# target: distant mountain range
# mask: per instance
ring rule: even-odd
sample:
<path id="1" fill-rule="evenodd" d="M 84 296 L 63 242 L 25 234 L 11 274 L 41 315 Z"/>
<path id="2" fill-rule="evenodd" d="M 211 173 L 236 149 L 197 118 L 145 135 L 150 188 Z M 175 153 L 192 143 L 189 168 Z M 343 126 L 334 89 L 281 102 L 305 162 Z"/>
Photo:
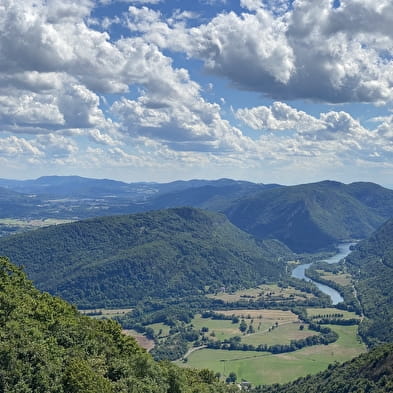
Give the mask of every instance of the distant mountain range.
<path id="1" fill-rule="evenodd" d="M 106 197 L 125 198 L 136 201 L 142 201 L 148 199 L 157 194 L 164 194 L 176 192 L 208 186 L 220 188 L 224 187 L 252 188 L 257 189 L 264 188 L 265 185 L 243 181 L 239 181 L 228 179 L 176 181 L 168 183 L 143 182 L 129 183 L 107 179 L 94 179 L 75 176 L 45 176 L 37 179 L 29 180 L 20 180 L 0 179 L 0 187 L 24 194 L 35 194 L 46 197 L 69 198 L 102 198 Z"/>
<path id="2" fill-rule="evenodd" d="M 141 212 L 174 207 L 191 206 L 224 213 L 231 222 L 257 239 L 277 239 L 284 243 L 295 252 L 313 252 L 334 247 L 339 242 L 350 239 L 361 239 L 366 237 L 385 221 L 393 216 L 393 191 L 372 183 L 353 183 L 348 185 L 331 181 L 292 186 L 283 186 L 275 184 L 258 184 L 230 179 L 177 181 L 165 184 L 153 183 L 126 183 L 110 180 L 101 180 L 76 177 L 49 176 L 33 180 L 20 181 L 0 179 L 0 211 L 0 218 L 51 218 L 74 219 Z"/>
<path id="3" fill-rule="evenodd" d="M 0 239 L 0 254 L 10 257 L 14 263 L 24 266 L 29 276 L 39 288 L 62 297 L 80 306 L 110 306 L 129 305 L 147 297 L 161 298 L 203 294 L 224 287 L 231 289 L 254 286 L 263 282 L 277 282 L 284 274 L 284 262 L 278 257 L 291 255 L 290 251 L 276 240 L 257 244 L 253 238 L 231 224 L 224 215 L 192 208 L 173 209 L 128 215 L 98 218 L 44 228 Z"/>

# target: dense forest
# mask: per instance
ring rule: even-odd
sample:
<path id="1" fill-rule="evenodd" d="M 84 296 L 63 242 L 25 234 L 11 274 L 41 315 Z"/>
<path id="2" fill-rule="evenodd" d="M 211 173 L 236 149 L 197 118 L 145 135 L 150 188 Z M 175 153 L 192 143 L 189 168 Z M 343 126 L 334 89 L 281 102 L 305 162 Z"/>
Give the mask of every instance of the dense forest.
<path id="1" fill-rule="evenodd" d="M 129 305 L 147 297 L 164 298 L 173 296 L 181 297 L 212 292 L 223 287 L 230 289 L 254 286 L 263 282 L 278 281 L 285 273 L 284 257 L 292 255 L 286 247 L 277 241 L 272 240 L 258 243 L 248 235 L 229 223 L 225 216 L 192 208 L 179 208 L 136 214 L 92 219 L 45 228 L 0 239 L 0 255 L 8 256 L 18 265 L 23 265 L 30 277 L 39 288 L 60 296 L 82 307 L 114 306 Z"/>
<path id="2" fill-rule="evenodd" d="M 56 393 L 149 393 L 217 393 L 230 392 L 232 388 L 218 382 L 213 373 L 207 370 L 196 370 L 180 369 L 168 363 L 157 363 L 142 349 L 136 343 L 134 339 L 123 335 L 118 324 L 109 320 L 99 321 L 81 315 L 75 308 L 64 301 L 35 289 L 22 271 L 13 265 L 5 258 L 0 258 L 0 391 L 7 393 L 33 393 L 37 392 Z"/>
<path id="3" fill-rule="evenodd" d="M 353 183 L 349 185 L 331 181 L 285 187 L 279 187 L 255 192 L 232 203 L 224 212 L 233 224 L 257 238 L 276 238 L 284 243 L 295 252 L 313 252 L 330 247 L 343 240 L 364 238 L 368 236 L 381 224 L 393 214 L 393 192 L 371 183 Z"/>
<path id="4" fill-rule="evenodd" d="M 393 276 L 393 220 L 390 220 L 383 225 L 368 239 L 358 243 L 354 250 L 346 259 L 347 265 L 355 279 L 356 287 L 363 310 L 366 318 L 360 326 L 360 333 L 365 341 L 371 346 L 383 342 L 393 342 L 393 280 L 391 279 Z"/>

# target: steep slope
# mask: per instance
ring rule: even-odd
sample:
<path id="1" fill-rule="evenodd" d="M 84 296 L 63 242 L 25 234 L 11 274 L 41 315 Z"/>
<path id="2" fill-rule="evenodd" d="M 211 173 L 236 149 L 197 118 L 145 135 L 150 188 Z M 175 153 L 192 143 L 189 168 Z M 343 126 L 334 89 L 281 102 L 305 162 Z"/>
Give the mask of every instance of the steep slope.
<path id="1" fill-rule="evenodd" d="M 379 203 L 377 207 L 366 206 L 357 194 L 351 195 L 349 191 L 355 189 L 341 183 L 325 181 L 324 182 L 286 187 L 276 188 L 262 191 L 238 200 L 224 211 L 230 221 L 243 230 L 258 238 L 277 238 L 293 250 L 297 252 L 312 252 L 333 246 L 337 242 L 349 239 L 366 237 L 379 225 L 384 221 Z M 392 196 L 392 202 L 384 207 L 384 214 L 393 214 L 393 191 L 384 189 L 387 194 Z"/>
<path id="2" fill-rule="evenodd" d="M 368 239 L 357 244 L 354 250 L 346 259 L 347 265 L 355 279 L 355 284 L 364 313 L 367 318 L 360 326 L 360 332 L 364 339 L 371 345 L 382 342 L 393 342 L 393 218 L 383 225 Z"/>
<path id="3" fill-rule="evenodd" d="M 0 258 L 0 391 L 6 393 L 37 393 L 41 392 L 52 393 L 144 393 L 148 392 L 163 393 L 173 392 L 194 393 L 200 392 L 213 393 L 229 392 L 230 388 L 219 383 L 215 379 L 213 373 L 206 370 L 183 370 L 169 364 L 157 364 L 145 351 L 138 347 L 133 339 L 122 334 L 120 326 L 111 320 L 99 321 L 80 315 L 75 308 L 64 301 L 36 290 L 21 271 L 4 258 Z"/>
<path id="4" fill-rule="evenodd" d="M 392 208 L 393 204 L 393 194 L 392 190 L 383 187 L 374 183 L 366 182 L 357 182 L 349 184 L 346 188 L 348 193 L 358 200 L 363 204 L 377 213 L 382 217 L 389 218 L 393 216 Z"/>
<path id="5" fill-rule="evenodd" d="M 79 305 L 129 305 L 138 300 L 149 296 L 156 297 L 179 296 L 202 293 L 224 286 L 230 287 L 251 286 L 264 281 L 277 281 L 284 270 L 282 262 L 277 262 L 277 250 L 273 257 L 270 251 L 256 244 L 251 237 L 229 223 L 225 216 L 191 208 L 179 208 L 132 215 L 99 218 L 45 228 L 22 234 L 0 239 L 0 255 L 9 256 L 17 265 L 24 265 L 29 276 L 39 288 L 61 296 Z M 282 253 L 289 251 L 282 245 Z"/>
<path id="6" fill-rule="evenodd" d="M 386 393 L 393 392 L 393 343 L 379 347 L 368 353 L 362 355 L 342 365 L 332 365 L 325 371 L 313 376 L 308 376 L 284 385 L 264 386 L 253 390 L 253 393 L 341 393 L 356 392 L 363 393 L 367 392 L 378 393 Z"/>

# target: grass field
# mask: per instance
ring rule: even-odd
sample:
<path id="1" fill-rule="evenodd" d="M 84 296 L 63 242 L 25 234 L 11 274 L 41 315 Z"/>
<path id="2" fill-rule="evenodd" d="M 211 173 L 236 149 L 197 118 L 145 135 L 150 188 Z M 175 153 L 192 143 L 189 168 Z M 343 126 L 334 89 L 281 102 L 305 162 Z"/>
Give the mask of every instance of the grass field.
<path id="1" fill-rule="evenodd" d="M 156 323 L 148 325 L 145 327 L 149 327 L 153 329 L 156 335 L 159 335 L 159 337 L 165 337 L 169 335 L 170 326 L 169 328 L 169 326 L 162 323 Z M 158 333 L 161 331 L 161 334 Z"/>
<path id="2" fill-rule="evenodd" d="M 353 312 L 351 312 L 344 310 L 339 310 L 335 308 L 331 308 L 327 307 L 328 308 L 307 308 L 307 314 L 310 318 L 311 317 L 319 315 L 331 315 L 336 314 L 338 313 L 343 315 L 343 319 L 361 318 Z"/>
<path id="3" fill-rule="evenodd" d="M 117 316 L 121 316 L 132 311 L 132 309 L 130 308 L 104 309 L 106 308 L 97 308 L 95 309 L 87 309 L 79 310 L 79 312 L 85 315 L 89 315 L 95 318 L 100 319 L 107 318 L 109 319 Z"/>
<path id="4" fill-rule="evenodd" d="M 294 322 L 290 322 L 282 324 L 270 331 L 258 331 L 258 330 L 254 333 L 243 336 L 241 342 L 247 344 L 257 345 L 262 344 L 272 345 L 279 344 L 289 344 L 291 340 L 301 339 L 318 334 L 314 331 L 308 330 L 306 324 L 304 330 L 299 330 L 300 323 Z"/>
<path id="5" fill-rule="evenodd" d="M 324 270 L 318 270 L 318 273 L 320 273 L 322 278 L 336 283 L 344 287 L 347 286 L 351 286 L 351 275 L 346 273 L 336 274 L 331 273 L 323 271 Z"/>
<path id="6" fill-rule="evenodd" d="M 298 290 L 292 287 L 282 288 L 275 284 L 268 285 L 261 285 L 255 288 L 241 290 L 231 293 L 223 292 L 213 295 L 209 295 L 207 296 L 216 299 L 222 300 L 229 303 L 238 301 L 244 299 L 263 299 L 269 301 L 273 301 L 285 299 L 301 300 L 307 298 L 314 297 L 314 295 Z"/>
<path id="7" fill-rule="evenodd" d="M 217 311 L 215 312 L 230 316 L 235 315 L 241 318 L 254 319 L 258 319 L 282 322 L 296 321 L 298 320 L 298 316 L 290 311 L 278 310 L 265 309 L 255 310 L 250 310 L 247 309 L 243 310 L 231 310 Z"/>
<path id="8" fill-rule="evenodd" d="M 207 336 L 211 336 L 210 335 L 213 331 L 216 339 L 220 340 L 224 340 L 234 336 L 239 336 L 241 333 L 239 329 L 239 323 L 233 324 L 231 320 L 214 320 L 210 318 L 203 318 L 198 314 L 191 322 L 195 329 L 200 330 L 204 327 L 206 327 L 210 330 L 207 332 Z"/>
<path id="9" fill-rule="evenodd" d="M 209 318 L 203 318 L 197 314 L 191 322 L 195 329 L 200 330 L 204 327 L 209 329 L 206 335 L 212 339 L 211 335 L 214 331 L 215 340 L 224 340 L 236 336 L 242 336 L 242 342 L 249 344 L 270 344 L 289 343 L 290 339 L 294 338 L 300 335 L 301 338 L 309 336 L 306 331 L 299 332 L 299 321 L 297 315 L 289 311 L 262 309 L 264 310 L 235 310 L 215 311 L 228 316 L 236 316 L 245 321 L 248 326 L 252 325 L 256 333 L 244 335 L 239 329 L 240 322 L 234 323 L 230 320 L 217 320 Z"/>
<path id="10" fill-rule="evenodd" d="M 357 326 L 329 326 L 339 334 L 337 342 L 327 345 L 315 346 L 304 348 L 298 351 L 276 355 L 260 352 L 231 351 L 203 349 L 195 352 L 188 357 L 187 367 L 204 368 L 209 368 L 216 372 L 220 372 L 223 376 L 227 376 L 231 371 L 235 372 L 239 380 L 244 379 L 255 384 L 270 384 L 287 382 L 308 374 L 314 374 L 327 368 L 330 363 L 336 362 L 343 362 L 352 358 L 365 351 L 365 347 L 359 340 L 357 336 Z"/>

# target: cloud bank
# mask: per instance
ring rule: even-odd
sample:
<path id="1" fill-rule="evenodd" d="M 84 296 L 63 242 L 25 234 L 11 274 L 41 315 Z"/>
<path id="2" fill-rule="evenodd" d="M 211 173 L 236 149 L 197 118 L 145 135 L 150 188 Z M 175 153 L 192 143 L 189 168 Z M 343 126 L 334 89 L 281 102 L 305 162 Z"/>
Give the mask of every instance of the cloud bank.
<path id="1" fill-rule="evenodd" d="M 374 123 L 359 119 L 348 111 L 351 104 L 366 103 L 389 111 L 393 94 L 393 35 L 391 27 L 393 5 L 392 1 L 347 0 L 342 2 L 301 0 L 294 1 L 240 0 L 238 9 L 229 9 L 226 2 L 215 2 L 216 16 L 201 19 L 198 10 L 174 9 L 170 13 L 159 0 L 118 2 L 82 0 L 78 2 L 71 0 L 4 0 L 0 6 L 0 160 L 5 169 L 48 168 L 94 171 L 106 166 L 116 168 L 160 168 L 199 167 L 208 175 L 213 167 L 217 173 L 224 168 L 230 173 L 235 167 L 252 170 L 278 171 L 287 168 L 313 167 L 315 172 L 322 168 L 327 174 L 334 161 L 336 166 L 391 167 L 393 147 L 392 118 L 387 112 L 382 116 L 370 116 Z M 237 91 L 258 93 L 261 103 L 240 107 L 239 103 L 229 111 Z M 116 3 L 123 3 L 123 11 L 114 16 L 99 16 L 94 12 L 100 7 L 110 7 Z M 226 96 L 215 99 L 213 95 L 216 78 L 227 81 Z M 328 104 L 317 116 L 297 108 L 299 102 L 309 105 Z M 347 111 L 336 105 L 346 104 Z"/>

